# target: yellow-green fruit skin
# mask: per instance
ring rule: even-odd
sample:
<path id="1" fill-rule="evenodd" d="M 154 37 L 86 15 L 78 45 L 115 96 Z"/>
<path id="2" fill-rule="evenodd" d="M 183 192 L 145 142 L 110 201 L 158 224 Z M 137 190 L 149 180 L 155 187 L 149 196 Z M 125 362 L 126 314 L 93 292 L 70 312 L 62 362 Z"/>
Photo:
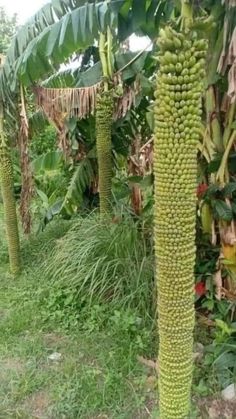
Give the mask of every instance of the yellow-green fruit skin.
<path id="1" fill-rule="evenodd" d="M 157 269 L 159 349 L 159 406 L 161 419 L 185 419 L 189 415 L 193 362 L 194 296 L 195 231 L 196 213 L 197 159 L 197 146 L 199 126 L 201 119 L 201 94 L 203 87 L 202 80 L 204 76 L 204 60 L 198 60 L 198 43 L 191 39 L 190 35 L 181 34 L 178 44 L 162 41 L 159 56 L 160 67 L 157 76 L 157 82 L 155 111 L 154 162 L 155 186 L 155 245 Z"/>
<path id="2" fill-rule="evenodd" d="M 96 139 L 97 155 L 98 163 L 99 185 L 100 215 L 105 215 L 109 213 L 111 209 L 111 199 L 112 195 L 111 191 L 112 181 L 112 159 L 111 140 L 111 136 L 113 113 L 113 96 L 112 91 L 108 91 L 103 93 L 97 98 L 96 111 Z"/>
<path id="3" fill-rule="evenodd" d="M 13 179 L 12 166 L 9 152 L 6 146 L 0 144 L 0 174 L 1 190 L 3 202 L 4 212 L 5 224 L 8 246 L 9 257 L 10 267 L 12 274 L 17 274 L 20 270 L 21 263 L 20 262 L 20 249 L 17 218 L 16 210 L 16 206 L 13 187 Z"/>

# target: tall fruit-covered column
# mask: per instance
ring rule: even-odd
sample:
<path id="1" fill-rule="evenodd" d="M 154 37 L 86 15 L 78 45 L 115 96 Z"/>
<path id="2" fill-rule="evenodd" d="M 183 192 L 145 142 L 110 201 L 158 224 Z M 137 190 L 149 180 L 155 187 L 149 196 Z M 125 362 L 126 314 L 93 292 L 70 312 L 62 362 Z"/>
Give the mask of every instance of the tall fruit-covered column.
<path id="1" fill-rule="evenodd" d="M 161 419 L 183 419 L 188 417 L 190 402 L 190 394 L 193 364 L 192 360 L 194 317 L 194 274 L 195 252 L 196 191 L 197 183 L 197 143 L 199 135 L 199 127 L 201 119 L 201 96 L 203 88 L 203 84 L 206 48 L 205 40 L 197 40 L 193 34 L 186 35 L 168 27 L 160 33 L 159 44 L 160 50 L 158 58 L 160 65 L 157 77 L 157 83 L 155 113 L 155 156 L 154 161 L 155 183 L 155 244 L 157 264 L 158 302 L 158 319 L 160 343 L 159 354 L 160 375 L 159 379 L 160 415 Z"/>
<path id="2" fill-rule="evenodd" d="M 112 181 L 112 151 L 111 132 L 112 128 L 113 108 L 113 95 L 112 90 L 108 90 L 103 92 L 97 99 L 96 112 L 96 130 L 97 156 L 98 160 L 99 182 L 100 211 L 101 215 L 105 215 L 110 212 L 112 195 L 111 191 Z"/>
<path id="3" fill-rule="evenodd" d="M 17 274 L 20 270 L 20 249 L 17 218 L 15 198 L 13 188 L 13 178 L 12 165 L 10 156 L 10 152 L 4 135 L 3 120 L 3 112 L 2 103 L 0 103 L 0 179 L 1 189 L 4 211 L 4 216 L 6 233 L 7 237 L 8 249 L 10 265 L 10 269 L 13 274 Z"/>
<path id="4" fill-rule="evenodd" d="M 112 187 L 112 133 L 113 111 L 113 90 L 109 88 L 109 84 L 112 84 L 113 70 L 112 38 L 111 29 L 108 27 L 106 33 L 100 33 L 99 40 L 99 54 L 101 62 L 104 86 L 103 91 L 97 96 L 96 113 L 96 141 L 99 179 L 98 184 L 99 188 L 100 214 L 103 217 L 110 213 L 111 209 Z"/>

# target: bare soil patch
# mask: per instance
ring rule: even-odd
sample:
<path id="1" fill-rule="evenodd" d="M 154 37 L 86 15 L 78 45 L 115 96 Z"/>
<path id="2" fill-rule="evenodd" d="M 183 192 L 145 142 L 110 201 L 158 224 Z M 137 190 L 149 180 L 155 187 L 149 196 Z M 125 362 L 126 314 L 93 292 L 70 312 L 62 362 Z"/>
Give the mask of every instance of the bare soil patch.
<path id="1" fill-rule="evenodd" d="M 45 390 L 43 391 L 39 391 L 35 393 L 34 393 L 25 400 L 24 405 L 24 410 L 31 416 L 29 417 L 40 419 L 50 419 L 51 417 L 49 413 L 50 399 L 48 394 Z"/>
<path id="2" fill-rule="evenodd" d="M 198 401 L 198 403 L 199 409 L 201 413 L 201 418 L 204 419 L 236 419 L 236 402 L 225 401 L 220 398 L 219 399 L 209 398 L 203 398 Z"/>

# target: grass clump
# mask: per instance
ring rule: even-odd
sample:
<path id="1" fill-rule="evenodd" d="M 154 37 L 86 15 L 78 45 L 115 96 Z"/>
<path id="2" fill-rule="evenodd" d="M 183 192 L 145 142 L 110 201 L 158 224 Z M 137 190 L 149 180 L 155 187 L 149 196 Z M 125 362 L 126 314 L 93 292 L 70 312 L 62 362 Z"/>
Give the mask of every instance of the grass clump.
<path id="1" fill-rule="evenodd" d="M 151 298 L 152 265 L 151 246 L 140 231 L 133 235 L 136 227 L 132 220 L 126 220 L 119 225 L 111 223 L 101 223 L 99 229 L 94 228 L 96 223 L 91 215 L 87 225 L 85 220 L 80 220 L 68 231 L 68 224 L 63 227 L 57 224 L 46 227 L 45 231 L 23 243 L 25 268 L 16 280 L 7 273 L 6 266 L 1 266 L 0 303 L 1 308 L 0 325 L 0 391 L 1 407 L 0 418 L 29 418 L 38 417 L 63 419 L 108 417 L 112 419 L 136 417 L 141 418 L 149 417 L 148 411 L 153 411 L 155 403 L 155 390 L 152 383 L 149 388 L 149 370 L 137 360 L 138 355 L 151 357 L 155 351 L 152 331 L 134 306 L 142 296 L 146 286 Z M 66 278 L 71 259 L 67 261 L 65 274 L 61 268 L 60 276 L 51 278 L 50 274 L 53 262 L 62 263 L 57 252 L 65 250 L 64 262 L 72 248 L 68 247 L 73 237 L 74 243 L 82 241 L 80 250 L 87 240 L 91 241 L 94 235 L 95 241 L 91 250 L 88 244 L 86 262 L 92 254 L 90 270 L 96 264 L 101 248 L 110 249 L 108 258 L 103 261 L 104 265 L 123 254 L 123 268 L 117 263 L 116 275 L 127 275 L 126 282 L 111 295 L 101 293 L 92 297 L 89 311 L 85 302 L 90 298 L 88 286 L 83 288 L 84 296 L 73 289 L 73 282 L 69 282 L 70 275 Z M 67 301 L 63 300 L 63 309 L 59 311 L 59 322 L 54 321 L 57 311 L 55 303 L 62 293 L 66 294 Z M 134 274 L 140 273 L 139 286 L 137 293 L 134 283 L 130 288 L 128 281 L 137 281 L 136 277 L 131 278 L 131 268 L 136 265 Z M 126 253 L 124 249 L 128 246 L 128 236 L 135 244 L 135 252 Z M 59 362 L 50 361 L 49 356 L 57 351 L 62 355 Z M 114 286 L 113 271 L 109 266 L 110 284 Z M 123 307 L 118 304 L 118 295 L 123 295 Z M 43 261 L 44 270 L 48 266 L 48 276 L 45 278 L 41 263 Z M 134 254 L 143 256 L 138 266 Z M 83 250 L 76 256 L 77 247 L 71 257 L 80 258 Z M 150 277 L 145 276 L 144 266 L 150 270 Z M 104 304 L 94 303 L 98 299 L 106 299 Z M 102 226 L 104 226 L 104 240 L 99 240 L 102 235 Z M 98 279 L 102 276 L 100 267 L 97 271 Z M 63 280 L 67 282 L 68 287 L 63 287 Z M 132 262 L 129 272 L 126 266 Z M 95 252 L 95 242 L 99 249 Z M 149 279 L 150 283 L 141 283 Z M 110 227 L 113 233 L 107 232 Z M 121 240 L 124 245 L 121 250 Z M 76 317 L 75 328 L 73 321 Z M 76 306 L 81 308 L 75 311 Z"/>
<path id="2" fill-rule="evenodd" d="M 23 267 L 31 266 L 35 263 L 41 267 L 42 260 L 44 260 L 48 258 L 51 251 L 56 245 L 58 240 L 62 238 L 71 227 L 72 226 L 72 222 L 68 220 L 64 220 L 58 217 L 54 219 L 51 223 L 47 225 L 45 229 L 37 234 L 32 233 L 27 240 L 23 239 L 21 245 L 22 249 Z"/>
<path id="3" fill-rule="evenodd" d="M 113 223 L 110 219 L 102 220 L 94 213 L 85 219 L 79 219 L 62 239 L 58 241 L 50 257 L 44 265 L 45 275 L 50 284 L 48 300 L 51 310 L 59 311 L 69 308 L 78 312 L 95 304 L 107 304 L 116 308 L 134 309 L 141 314 L 152 314 L 154 268 L 152 246 L 147 234 L 137 226 L 131 217 L 124 219 L 117 223 Z"/>

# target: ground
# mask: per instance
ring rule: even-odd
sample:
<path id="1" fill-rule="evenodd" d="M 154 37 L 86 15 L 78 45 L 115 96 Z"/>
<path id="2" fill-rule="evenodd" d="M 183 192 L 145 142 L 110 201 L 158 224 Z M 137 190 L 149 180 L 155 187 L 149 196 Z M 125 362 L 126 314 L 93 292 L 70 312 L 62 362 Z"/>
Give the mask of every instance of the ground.
<path id="1" fill-rule="evenodd" d="M 0 354 L 0 391 L 1 407 L 0 418 L 4 419 L 11 418 L 66 418 L 70 419 L 77 418 L 142 418 L 151 417 L 150 409 L 153 409 L 153 381 L 148 382 L 148 375 L 152 373 L 135 358 L 136 351 L 126 346 L 122 348 L 117 340 L 118 336 L 108 334 L 103 331 L 83 332 L 70 331 L 69 336 L 65 330 L 50 330 L 50 325 L 44 326 L 41 321 L 39 311 L 34 311 L 34 306 L 28 302 L 22 304 L 17 299 L 19 288 L 27 284 L 21 279 L 13 279 L 1 269 L 1 283 Z M 61 356 L 58 361 L 50 359 L 50 355 L 58 352 Z"/>
<path id="2" fill-rule="evenodd" d="M 48 313 L 47 296 L 42 272 L 38 268 L 39 260 L 46 258 L 48 250 L 43 247 L 43 242 L 37 243 L 33 241 L 23 245 L 23 260 L 25 268 L 20 276 L 15 278 L 9 274 L 5 245 L 3 241 L 0 253 L 0 396 L 1 403 L 0 419 L 79 419 L 141 419 L 158 417 L 156 404 L 157 382 L 153 362 L 147 365 L 143 360 L 154 357 L 156 345 L 150 346 L 151 332 L 145 325 L 144 330 L 133 329 L 133 323 L 127 332 L 123 326 L 123 319 L 118 312 L 114 322 L 110 321 L 103 327 L 98 326 L 97 319 L 98 307 L 85 323 L 81 320 L 70 324 L 64 319 L 60 322 L 52 317 L 47 318 Z M 191 418 L 236 419 L 236 405 L 222 402 L 216 404 L 216 397 L 198 398 L 197 407 L 192 409 Z"/>

